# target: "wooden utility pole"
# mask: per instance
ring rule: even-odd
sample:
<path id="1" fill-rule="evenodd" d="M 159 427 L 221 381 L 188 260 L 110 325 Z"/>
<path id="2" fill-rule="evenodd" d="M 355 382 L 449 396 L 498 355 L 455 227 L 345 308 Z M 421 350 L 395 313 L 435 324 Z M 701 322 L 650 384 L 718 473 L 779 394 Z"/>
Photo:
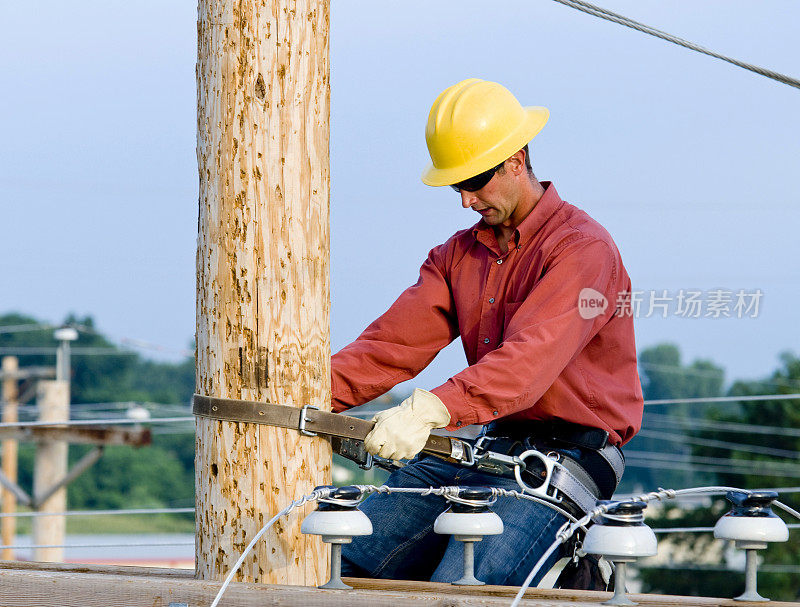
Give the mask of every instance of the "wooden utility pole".
<path id="1" fill-rule="evenodd" d="M 329 273 L 329 9 L 328 0 L 198 0 L 198 160 L 200 180 L 197 264 L 197 330 L 196 387 L 201 394 L 255 400 L 297 407 L 308 405 L 330 409 Z M 196 575 L 204 579 L 222 579 L 263 524 L 290 501 L 330 481 L 331 453 L 327 441 L 302 436 L 296 431 L 255 424 L 221 422 L 198 417 L 196 447 Z M 313 586 L 326 580 L 328 552 L 316 538 L 300 534 L 302 511 L 276 524 L 245 562 L 238 580 Z"/>
<path id="2" fill-rule="evenodd" d="M 66 475 L 68 462 L 68 443 L 63 440 L 45 439 L 37 444 L 34 467 L 33 495 L 37 496 L 45 494 Z M 45 380 L 38 383 L 37 401 L 40 421 L 53 422 L 69 420 L 69 382 L 62 380 Z M 64 545 L 66 525 L 64 515 L 53 516 L 37 517 L 33 518 L 33 540 L 35 545 Z M 64 512 L 66 508 L 66 488 L 60 488 L 40 503 L 36 509 L 40 512 Z M 64 548 L 36 548 L 34 552 L 34 561 L 63 561 Z"/>
<path id="3" fill-rule="evenodd" d="M 18 358 L 6 355 L 2 360 L 3 381 L 2 386 L 2 399 L 3 403 L 2 422 L 7 423 L 14 423 L 18 421 L 18 381 L 15 375 L 18 370 Z M 2 471 L 6 478 L 15 484 L 18 479 L 18 443 L 16 439 L 9 438 L 2 441 Z M 9 516 L 3 518 L 0 522 L 0 533 L 3 545 L 10 546 L 15 544 L 16 517 Z M 8 514 L 16 513 L 17 501 L 13 492 L 9 490 L 2 490 L 2 512 Z M 14 550 L 10 548 L 5 548 L 0 554 L 1 560 L 14 560 Z"/>

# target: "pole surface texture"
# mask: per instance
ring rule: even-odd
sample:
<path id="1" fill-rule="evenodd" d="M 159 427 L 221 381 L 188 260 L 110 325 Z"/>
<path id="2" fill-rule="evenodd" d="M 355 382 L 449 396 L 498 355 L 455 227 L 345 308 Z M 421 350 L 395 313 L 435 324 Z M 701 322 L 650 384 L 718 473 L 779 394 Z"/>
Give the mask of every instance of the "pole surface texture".
<path id="1" fill-rule="evenodd" d="M 2 389 L 3 410 L 2 415 L 2 423 L 14 423 L 18 421 L 18 380 L 13 377 L 8 377 L 3 380 Z M 9 480 L 16 483 L 18 479 L 18 440 L 9 438 L 2 441 L 2 471 Z M 3 545 L 10 546 L 15 544 L 16 522 L 16 517 L 4 517 L 0 522 L 0 527 Z M 14 492 L 2 489 L 2 513 L 15 513 L 17 508 L 17 501 Z M 7 356 L 2 358 L 2 370 L 7 373 L 12 374 L 18 371 L 18 361 L 16 357 Z M 14 550 L 10 548 L 5 548 L 0 553 L 1 560 L 14 560 Z"/>
<path id="2" fill-rule="evenodd" d="M 309 405 L 330 410 L 329 261 L 329 114 L 330 100 L 328 55 L 329 7 L 327 1 L 200 0 L 198 10 L 198 161 L 200 177 L 197 264 L 197 391 L 206 395 L 247 399 L 298 407 Z M 202 579 L 222 579 L 263 524 L 292 500 L 331 480 L 331 451 L 327 441 L 266 425 L 224 422 L 197 417 L 196 460 L 196 575 Z M 300 534 L 300 523 L 313 504 L 279 521 L 248 556 L 236 580 L 314 586 L 326 581 L 329 554 L 318 537 Z"/>

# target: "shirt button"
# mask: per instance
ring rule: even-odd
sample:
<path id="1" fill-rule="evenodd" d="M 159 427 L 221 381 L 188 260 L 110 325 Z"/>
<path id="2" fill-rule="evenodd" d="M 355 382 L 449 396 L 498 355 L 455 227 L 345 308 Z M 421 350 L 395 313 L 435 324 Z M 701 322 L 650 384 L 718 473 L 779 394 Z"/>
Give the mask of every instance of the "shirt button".
<path id="1" fill-rule="evenodd" d="M 459 427 L 463 426 L 461 421 L 457 421 L 459 422 L 456 422 L 456 426 Z"/>
<path id="2" fill-rule="evenodd" d="M 503 263 L 503 260 L 501 259 L 499 259 L 495 262 L 499 265 Z"/>
<path id="3" fill-rule="evenodd" d="M 494 297 L 490 297 L 489 299 L 489 303 L 494 303 Z"/>
<path id="4" fill-rule="evenodd" d="M 485 338 L 484 341 L 485 345 L 486 344 L 490 343 L 490 339 L 489 338 Z"/>
<path id="5" fill-rule="evenodd" d="M 493 416 L 498 416 L 499 414 L 499 412 L 495 410 L 494 412 L 493 410 Z"/>

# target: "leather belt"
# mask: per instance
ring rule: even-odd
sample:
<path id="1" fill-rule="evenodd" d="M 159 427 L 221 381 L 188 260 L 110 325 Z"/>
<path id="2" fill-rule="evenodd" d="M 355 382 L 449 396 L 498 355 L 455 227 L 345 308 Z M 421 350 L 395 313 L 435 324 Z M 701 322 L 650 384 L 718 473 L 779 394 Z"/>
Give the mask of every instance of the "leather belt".
<path id="1" fill-rule="evenodd" d="M 320 434 L 342 440 L 337 442 L 337 452 L 341 453 L 343 449 L 349 452 L 358 451 L 360 446 L 351 443 L 355 441 L 363 441 L 374 426 L 374 422 L 320 410 L 311 406 L 297 407 L 245 400 L 214 397 L 194 394 L 192 401 L 194 415 L 226 421 L 235 422 L 256 423 L 296 430 L 307 436 L 314 436 Z M 423 451 L 457 461 L 462 461 L 471 453 L 460 439 L 431 435 L 424 446 Z"/>
<path id="2" fill-rule="evenodd" d="M 529 449 L 517 455 L 498 453 L 486 448 L 486 443 L 496 441 L 499 437 L 481 437 L 474 445 L 456 438 L 430 435 L 422 451 L 499 476 L 508 476 L 510 471 L 525 492 L 557 503 L 566 498 L 585 513 L 594 508 L 599 492 L 591 477 L 576 462 L 559 454 L 546 454 L 535 449 Z M 323 435 L 330 437 L 335 451 L 349 458 L 369 464 L 372 458 L 364 450 L 363 441 L 374 426 L 374 422 L 323 411 L 308 405 L 301 408 L 247 400 L 213 397 L 196 394 L 192 396 L 194 415 L 225 421 L 265 424 L 295 430 L 307 436 Z M 611 464 L 617 478 L 621 477 L 622 454 L 602 453 L 618 449 L 608 444 L 598 452 Z M 543 469 L 542 484 L 538 486 L 526 485 L 521 476 L 528 468 L 527 459 L 536 464 L 531 470 Z"/>

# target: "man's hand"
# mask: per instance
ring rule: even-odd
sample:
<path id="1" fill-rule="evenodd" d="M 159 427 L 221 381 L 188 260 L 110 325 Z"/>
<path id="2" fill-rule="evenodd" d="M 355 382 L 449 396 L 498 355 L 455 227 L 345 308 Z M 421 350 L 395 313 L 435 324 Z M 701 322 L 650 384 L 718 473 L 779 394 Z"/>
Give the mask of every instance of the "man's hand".
<path id="1" fill-rule="evenodd" d="M 450 422 L 450 413 L 439 398 L 426 390 L 415 389 L 412 395 L 397 406 L 379 413 L 372 419 L 377 423 L 364 442 L 367 451 L 374 455 L 388 459 L 407 459 L 413 457 L 423 449 L 432 429 L 446 427 Z"/>

